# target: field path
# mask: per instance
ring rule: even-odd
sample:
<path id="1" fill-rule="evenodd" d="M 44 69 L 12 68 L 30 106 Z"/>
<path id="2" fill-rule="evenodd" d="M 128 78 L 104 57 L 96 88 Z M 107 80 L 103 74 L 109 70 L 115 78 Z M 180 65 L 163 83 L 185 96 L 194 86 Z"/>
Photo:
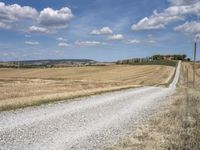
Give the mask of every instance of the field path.
<path id="1" fill-rule="evenodd" d="M 32 150 L 47 150 L 89 149 L 102 149 L 113 144 L 128 134 L 132 130 L 129 126 L 130 123 L 137 123 L 155 113 L 164 102 L 166 98 L 174 92 L 179 78 L 180 70 L 180 62 L 179 62 L 174 79 L 168 88 L 158 87 L 145 87 L 114 92 L 84 98 L 80 98 L 72 102 L 62 102 L 39 106 L 40 107 L 31 107 L 14 111 L 2 112 L 0 114 L 0 150 L 6 150 L 10 149 L 15 150 L 25 150 L 23 149 Z"/>

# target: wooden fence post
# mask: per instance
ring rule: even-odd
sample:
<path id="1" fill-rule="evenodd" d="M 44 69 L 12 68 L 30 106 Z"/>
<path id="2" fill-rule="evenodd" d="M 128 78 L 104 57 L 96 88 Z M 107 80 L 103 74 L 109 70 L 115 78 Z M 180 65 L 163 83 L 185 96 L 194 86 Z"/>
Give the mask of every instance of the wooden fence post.
<path id="1" fill-rule="evenodd" d="M 194 46 L 194 56 L 193 69 L 193 88 L 195 88 L 195 80 L 196 74 L 195 76 L 196 70 L 196 51 L 197 43 L 195 41 Z"/>

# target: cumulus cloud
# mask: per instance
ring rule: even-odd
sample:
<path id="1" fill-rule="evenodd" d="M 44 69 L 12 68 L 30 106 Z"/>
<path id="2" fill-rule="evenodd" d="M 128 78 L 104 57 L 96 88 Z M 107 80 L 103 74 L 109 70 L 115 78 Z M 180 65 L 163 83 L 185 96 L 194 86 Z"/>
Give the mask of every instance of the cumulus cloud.
<path id="1" fill-rule="evenodd" d="M 177 31 L 185 33 L 191 35 L 196 39 L 199 39 L 200 37 L 200 22 L 194 21 L 192 22 L 187 22 L 174 28 L 175 31 Z"/>
<path id="2" fill-rule="evenodd" d="M 125 37 L 121 34 L 115 34 L 108 37 L 109 40 L 117 41 L 125 39 L 123 38 Z"/>
<path id="3" fill-rule="evenodd" d="M 128 40 L 127 43 L 130 44 L 137 44 L 141 43 L 141 41 L 136 39 L 130 39 L 132 40 Z"/>
<path id="4" fill-rule="evenodd" d="M 62 37 L 60 37 L 56 39 L 58 40 L 56 41 L 66 42 L 68 40 Z"/>
<path id="5" fill-rule="evenodd" d="M 4 23 L 0 22 L 0 29 L 10 29 L 11 27 L 11 26 Z"/>
<path id="6" fill-rule="evenodd" d="M 179 20 L 183 20 L 183 17 L 179 16 L 167 16 L 163 15 L 157 16 L 154 15 L 150 17 L 151 18 L 146 17 L 141 20 L 136 24 L 132 25 L 132 27 L 131 27 L 133 31 L 146 30 L 158 29 L 162 29 L 165 28 L 166 25 L 170 22 L 176 21 Z"/>
<path id="7" fill-rule="evenodd" d="M 152 44 L 156 43 L 156 40 L 153 39 L 149 39 L 145 42 Z"/>
<path id="8" fill-rule="evenodd" d="M 142 19 L 137 23 L 132 25 L 131 29 L 134 31 L 145 30 L 160 29 L 165 28 L 165 26 L 172 22 L 180 20 L 185 20 L 185 16 L 190 14 L 191 15 L 200 16 L 200 2 L 198 2 L 193 4 L 187 5 L 177 5 L 171 6 L 164 10 L 163 12 L 159 13 L 155 10 L 153 14 L 149 17 L 146 17 Z"/>
<path id="9" fill-rule="evenodd" d="M 30 26 L 28 31 L 31 33 L 50 33 L 50 32 L 47 28 L 35 26 L 31 26 L 31 28 Z"/>
<path id="10" fill-rule="evenodd" d="M 200 33 L 199 33 L 195 35 L 194 40 L 195 42 L 199 42 L 200 44 Z"/>
<path id="11" fill-rule="evenodd" d="M 195 35 L 195 39 L 198 39 L 198 42 L 200 42 L 200 33 L 199 33 Z"/>
<path id="12" fill-rule="evenodd" d="M 37 41 L 25 41 L 25 44 L 30 45 L 38 45 L 41 44 Z"/>
<path id="13" fill-rule="evenodd" d="M 67 26 L 68 22 L 73 16 L 72 12 L 71 11 L 68 7 L 64 7 L 59 10 L 55 10 L 51 8 L 46 8 L 41 11 L 39 17 L 39 21 L 41 25 L 49 27 L 58 28 L 62 28 Z"/>
<path id="14" fill-rule="evenodd" d="M 17 4 L 8 5 L 4 4 L 6 3 L 0 2 L 0 16 L 1 28 L 7 29 L 7 28 L 12 26 L 13 25 L 18 25 L 18 29 L 20 31 L 25 31 L 23 21 L 26 20 L 30 26 L 31 23 L 33 25 L 28 29 L 32 32 L 49 33 L 48 29 L 49 30 L 54 29 L 58 29 L 67 27 L 69 21 L 73 16 L 72 12 L 70 8 L 66 7 L 60 8 L 62 9 L 55 10 L 51 8 L 45 8 L 39 12 L 36 9 L 29 6 L 21 6 Z M 23 29 L 19 29 L 20 27 Z"/>
<path id="15" fill-rule="evenodd" d="M 59 45 L 57 46 L 62 47 L 70 47 L 71 45 L 65 42 L 61 42 L 57 44 Z"/>
<path id="16" fill-rule="evenodd" d="M 200 22 L 194 21 L 192 22 L 187 22 L 174 28 L 176 31 L 180 31 L 185 33 L 194 34 L 200 33 Z"/>
<path id="17" fill-rule="evenodd" d="M 89 34 L 96 35 L 106 35 L 111 34 L 114 32 L 108 27 L 104 27 L 98 30 L 94 30 Z"/>
<path id="18" fill-rule="evenodd" d="M 34 8 L 27 6 L 23 6 L 23 7 L 17 4 L 9 5 L 5 5 L 5 3 L 1 2 L 0 3 L 0 20 L 3 21 L 11 22 L 20 20 L 21 19 L 33 19 L 37 18 L 38 14 L 37 10 Z"/>
<path id="19" fill-rule="evenodd" d="M 148 37 L 142 40 L 135 39 L 131 39 L 127 40 L 127 42 L 125 43 L 130 44 L 140 44 L 147 43 L 152 44 L 156 43 L 156 41 L 153 37 L 149 37 L 148 35 Z"/>
<path id="20" fill-rule="evenodd" d="M 82 47 L 92 46 L 105 45 L 106 43 L 98 41 L 77 41 L 76 40 L 75 45 Z"/>

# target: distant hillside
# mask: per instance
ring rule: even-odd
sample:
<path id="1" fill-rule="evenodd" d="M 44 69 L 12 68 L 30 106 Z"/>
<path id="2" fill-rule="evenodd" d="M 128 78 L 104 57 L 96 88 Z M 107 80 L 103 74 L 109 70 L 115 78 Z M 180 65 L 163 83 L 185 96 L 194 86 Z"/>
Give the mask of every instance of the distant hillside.
<path id="1" fill-rule="evenodd" d="M 96 61 L 88 59 L 54 59 L 56 60 L 50 59 L 46 59 L 48 60 L 35 60 L 19 61 L 19 62 L 23 64 L 32 65 L 42 65 L 40 64 L 44 65 L 48 65 L 51 64 L 55 65 L 56 64 L 71 63 L 95 63 Z M 10 62 L 13 63 L 18 63 L 18 61 L 12 61 L 14 62 Z"/>
<path id="2" fill-rule="evenodd" d="M 19 61 L 0 62 L 0 67 L 5 67 L 16 68 L 20 67 L 25 68 L 31 68 L 46 67 L 50 68 L 51 67 L 63 67 L 80 66 L 84 66 L 101 65 L 108 65 L 105 63 L 101 63 L 94 60 L 88 59 L 58 59 L 54 60 L 48 59 L 50 60 L 35 60 Z"/>

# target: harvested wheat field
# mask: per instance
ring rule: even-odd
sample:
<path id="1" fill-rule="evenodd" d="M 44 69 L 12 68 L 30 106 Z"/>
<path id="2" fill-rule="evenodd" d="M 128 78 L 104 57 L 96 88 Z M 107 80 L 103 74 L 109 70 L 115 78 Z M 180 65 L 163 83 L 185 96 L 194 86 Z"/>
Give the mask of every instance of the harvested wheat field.
<path id="1" fill-rule="evenodd" d="M 28 106 L 34 105 L 38 105 L 42 103 L 58 100 L 68 99 L 82 96 L 86 96 L 103 92 L 117 90 L 126 88 L 137 87 L 147 85 L 166 85 L 171 79 L 174 73 L 174 67 L 164 66 L 152 66 L 144 65 L 140 66 L 122 65 L 112 65 L 108 66 L 103 66 L 81 67 L 56 68 L 40 69 L 12 69 L 4 68 L 0 69 L 0 110 L 5 110 Z"/>

